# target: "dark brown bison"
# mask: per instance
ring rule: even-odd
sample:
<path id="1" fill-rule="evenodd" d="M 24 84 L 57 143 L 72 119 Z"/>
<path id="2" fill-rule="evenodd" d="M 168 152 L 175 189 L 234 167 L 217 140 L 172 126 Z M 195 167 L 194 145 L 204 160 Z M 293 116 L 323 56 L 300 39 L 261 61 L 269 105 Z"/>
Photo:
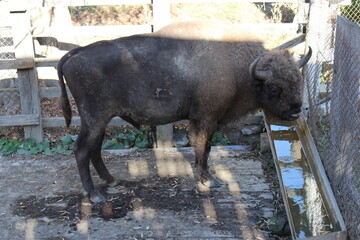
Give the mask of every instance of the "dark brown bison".
<path id="1" fill-rule="evenodd" d="M 71 111 L 64 83 L 64 77 L 77 105 L 81 120 L 81 130 L 74 146 L 75 155 L 83 186 L 93 202 L 105 201 L 104 197 L 96 190 L 90 175 L 89 166 L 90 160 L 100 176 L 110 184 L 116 182 L 105 166 L 101 157 L 101 147 L 106 126 L 113 117 L 119 116 L 138 128 L 142 125 L 156 126 L 184 119 L 189 119 L 190 142 L 195 149 L 196 166 L 202 182 L 216 188 L 220 184 L 208 171 L 207 161 L 210 150 L 212 136 L 218 127 L 257 109 L 262 109 L 267 113 L 285 120 L 295 120 L 301 112 L 303 80 L 299 70 L 310 58 L 311 52 L 297 62 L 287 50 L 279 50 L 267 51 L 256 37 L 245 31 L 234 27 L 214 23 L 196 22 L 187 22 L 170 25 L 155 33 L 130 36 L 109 41 L 101 41 L 71 50 L 60 59 L 58 66 L 58 72 L 62 94 L 62 108 L 68 127 L 71 121 Z"/>

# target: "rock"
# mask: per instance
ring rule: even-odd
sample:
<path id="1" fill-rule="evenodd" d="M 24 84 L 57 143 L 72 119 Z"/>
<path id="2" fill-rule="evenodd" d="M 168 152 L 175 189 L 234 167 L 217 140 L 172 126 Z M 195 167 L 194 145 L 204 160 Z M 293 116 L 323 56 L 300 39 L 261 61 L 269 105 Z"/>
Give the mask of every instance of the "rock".
<path id="1" fill-rule="evenodd" d="M 270 218 L 269 221 L 269 230 L 270 230 L 272 234 L 279 236 L 287 236 L 291 235 L 291 231 L 290 228 L 289 223 L 286 216 L 275 216 L 277 217 Z"/>
<path id="2" fill-rule="evenodd" d="M 173 140 L 175 144 L 175 147 L 187 147 L 189 144 L 188 134 L 186 130 L 187 129 L 178 129 L 178 130 L 174 132 Z"/>
<path id="3" fill-rule="evenodd" d="M 266 131 L 265 133 L 261 133 L 260 136 L 260 152 L 262 153 L 270 151 L 271 149 L 269 142 L 269 141 Z"/>
<path id="4" fill-rule="evenodd" d="M 246 126 L 241 129 L 241 133 L 244 135 L 251 135 L 263 132 L 263 127 L 260 125 L 248 125 L 250 126 Z"/>

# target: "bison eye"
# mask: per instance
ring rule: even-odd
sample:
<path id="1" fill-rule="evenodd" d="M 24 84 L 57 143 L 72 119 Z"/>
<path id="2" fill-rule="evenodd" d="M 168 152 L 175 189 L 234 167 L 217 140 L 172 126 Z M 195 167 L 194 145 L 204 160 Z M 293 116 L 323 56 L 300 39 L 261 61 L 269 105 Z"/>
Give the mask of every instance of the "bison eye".
<path id="1" fill-rule="evenodd" d="M 281 92 L 282 94 L 282 89 L 276 85 L 274 84 L 269 84 L 267 87 L 267 91 L 269 95 L 269 96 L 273 97 L 277 97 L 280 96 Z"/>

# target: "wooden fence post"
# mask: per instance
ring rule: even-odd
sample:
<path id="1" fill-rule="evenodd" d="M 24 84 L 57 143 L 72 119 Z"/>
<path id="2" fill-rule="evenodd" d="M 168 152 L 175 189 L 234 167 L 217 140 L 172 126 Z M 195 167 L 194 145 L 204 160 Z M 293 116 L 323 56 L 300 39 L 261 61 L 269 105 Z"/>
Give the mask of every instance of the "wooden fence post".
<path id="1" fill-rule="evenodd" d="M 172 147 L 174 146 L 173 137 L 173 123 L 169 123 L 171 124 L 161 125 L 156 127 L 157 141 L 157 147 L 160 148 L 167 148 Z"/>
<path id="2" fill-rule="evenodd" d="M 153 8 L 153 31 L 157 31 L 158 30 L 162 27 L 170 23 L 171 19 L 171 15 L 170 10 L 171 3 L 170 1 L 158 0 L 152 0 Z M 173 147 L 173 123 L 165 125 L 157 126 L 156 132 L 157 136 L 157 147 L 161 148 L 172 147 Z"/>
<path id="3" fill-rule="evenodd" d="M 31 126 L 24 126 L 24 130 L 25 138 L 35 138 L 39 142 L 43 140 L 43 133 L 41 117 L 41 113 L 39 91 L 36 73 L 35 68 L 29 69 L 18 69 L 17 73 L 18 75 L 18 86 L 20 94 L 20 98 L 21 108 L 22 114 L 34 114 L 38 115 L 39 119 L 39 125 Z M 25 11 L 11 12 L 13 38 L 15 49 L 15 53 L 16 59 L 26 60 L 30 60 L 34 61 L 34 47 L 32 37 L 30 30 L 31 28 L 29 14 Z"/>
<path id="4" fill-rule="evenodd" d="M 161 0 L 152 0 L 153 10 L 153 31 L 156 31 L 162 27 L 170 23 L 171 19 L 171 1 L 165 0 L 167 1 Z"/>

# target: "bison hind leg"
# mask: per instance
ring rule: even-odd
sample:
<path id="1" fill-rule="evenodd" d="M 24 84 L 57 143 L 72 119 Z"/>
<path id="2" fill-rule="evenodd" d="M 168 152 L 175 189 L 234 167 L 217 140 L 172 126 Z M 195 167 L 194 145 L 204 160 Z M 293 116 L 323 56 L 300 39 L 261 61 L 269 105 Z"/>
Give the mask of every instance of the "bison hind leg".
<path id="1" fill-rule="evenodd" d="M 113 182 L 114 178 L 110 174 L 105 166 L 101 157 L 101 147 L 106 125 L 106 123 L 100 125 L 100 120 L 97 124 L 97 127 L 87 127 L 89 126 L 86 122 L 82 121 L 81 128 L 79 135 L 74 145 L 74 151 L 78 169 L 82 184 L 86 194 L 90 195 L 90 200 L 95 203 L 107 201 L 105 197 L 100 193 L 96 190 L 90 174 L 90 159 L 98 174 L 99 172 L 100 177 L 108 182 Z"/>
<path id="2" fill-rule="evenodd" d="M 115 178 L 111 175 L 105 165 L 101 156 L 101 151 L 102 143 L 104 138 L 105 132 L 102 135 L 101 140 L 100 140 L 91 157 L 91 161 L 95 169 L 99 175 L 99 177 L 103 180 L 107 182 L 107 184 L 112 184 L 115 182 Z"/>

